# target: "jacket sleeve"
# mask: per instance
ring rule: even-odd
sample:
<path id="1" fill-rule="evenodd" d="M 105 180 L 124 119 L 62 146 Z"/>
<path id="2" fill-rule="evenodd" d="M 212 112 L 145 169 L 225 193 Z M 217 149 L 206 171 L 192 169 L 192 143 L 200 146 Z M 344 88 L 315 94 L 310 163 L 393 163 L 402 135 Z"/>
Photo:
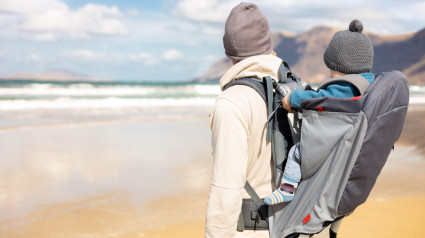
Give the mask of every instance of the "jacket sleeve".
<path id="1" fill-rule="evenodd" d="M 352 85 L 348 83 L 340 83 L 338 84 L 334 84 L 327 87 L 326 90 L 321 89 L 318 92 L 310 90 L 305 91 L 298 89 L 295 90 L 291 93 L 290 98 L 290 103 L 289 103 L 291 107 L 300 108 L 303 101 L 310 98 L 327 97 L 351 97 L 355 96 L 360 95 L 357 89 Z"/>
<path id="2" fill-rule="evenodd" d="M 210 188 L 210 192 L 207 209 L 205 231 L 206 238 L 221 237 L 219 238 L 235 237 L 237 222 L 241 209 L 243 188 L 246 180 L 246 172 L 248 157 L 247 149 L 248 145 L 249 128 L 247 118 L 245 118 L 239 109 L 230 101 L 226 99 L 217 99 L 211 121 L 213 154 L 214 160 L 213 171 Z"/>

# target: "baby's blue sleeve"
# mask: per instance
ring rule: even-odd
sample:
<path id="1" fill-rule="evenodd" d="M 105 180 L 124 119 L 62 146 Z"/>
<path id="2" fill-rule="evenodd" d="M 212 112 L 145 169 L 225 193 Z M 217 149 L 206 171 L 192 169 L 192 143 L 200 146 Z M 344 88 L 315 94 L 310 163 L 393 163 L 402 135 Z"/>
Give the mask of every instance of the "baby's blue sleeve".
<path id="1" fill-rule="evenodd" d="M 300 108 L 302 103 L 305 99 L 323 97 L 352 97 L 360 95 L 359 91 L 352 85 L 348 83 L 341 83 L 337 84 L 333 84 L 327 87 L 326 90 L 321 89 L 318 92 L 310 90 L 305 91 L 298 89 L 294 90 L 291 95 L 290 97 L 290 101 L 291 107 L 298 108 Z"/>

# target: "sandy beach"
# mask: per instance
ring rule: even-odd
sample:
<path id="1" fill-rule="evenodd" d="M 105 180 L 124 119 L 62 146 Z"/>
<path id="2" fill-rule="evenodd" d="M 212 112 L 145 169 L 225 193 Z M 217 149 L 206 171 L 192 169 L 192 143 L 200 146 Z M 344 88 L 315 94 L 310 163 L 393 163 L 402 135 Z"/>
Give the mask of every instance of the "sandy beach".
<path id="1" fill-rule="evenodd" d="M 3 159 L 0 174 L 3 179 L 0 183 L 0 237 L 121 237 L 125 238 L 148 237 L 204 237 L 204 221 L 212 162 L 209 137 L 208 110 L 204 110 L 201 116 L 182 119 L 147 120 L 142 118 L 92 123 L 77 123 L 72 126 L 37 126 L 26 128 L 0 130 L 0 147 Z M 409 112 L 403 132 L 366 203 L 345 219 L 340 230 L 340 237 L 425 237 L 425 205 L 425 156 L 424 152 L 425 110 L 417 108 Z M 325 231 L 315 237 L 329 237 Z"/>

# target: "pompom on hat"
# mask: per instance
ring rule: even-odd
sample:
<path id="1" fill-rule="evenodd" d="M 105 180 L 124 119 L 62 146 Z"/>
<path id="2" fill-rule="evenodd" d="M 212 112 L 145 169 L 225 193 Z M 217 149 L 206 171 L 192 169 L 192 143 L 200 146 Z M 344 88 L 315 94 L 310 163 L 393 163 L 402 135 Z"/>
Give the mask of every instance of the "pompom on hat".
<path id="1" fill-rule="evenodd" d="M 363 29 L 363 23 L 356 19 L 349 24 L 349 30 L 336 32 L 330 42 L 324 54 L 324 62 L 328 68 L 346 74 L 355 74 L 371 72 L 373 64 L 374 52 L 371 40 L 368 36 L 362 33 Z"/>

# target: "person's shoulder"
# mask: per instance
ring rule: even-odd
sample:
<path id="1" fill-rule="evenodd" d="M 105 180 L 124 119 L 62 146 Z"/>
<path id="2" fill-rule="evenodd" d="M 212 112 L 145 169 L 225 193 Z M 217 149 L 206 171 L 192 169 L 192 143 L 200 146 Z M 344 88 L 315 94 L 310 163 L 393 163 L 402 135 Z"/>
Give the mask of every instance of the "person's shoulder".
<path id="1" fill-rule="evenodd" d="M 241 112 L 245 117 L 249 118 L 253 114 L 266 112 L 266 105 L 263 99 L 258 92 L 254 89 L 248 86 L 242 85 L 235 85 L 225 90 L 217 99 L 216 102 L 216 107 L 225 107 L 229 109 L 234 109 Z"/>

